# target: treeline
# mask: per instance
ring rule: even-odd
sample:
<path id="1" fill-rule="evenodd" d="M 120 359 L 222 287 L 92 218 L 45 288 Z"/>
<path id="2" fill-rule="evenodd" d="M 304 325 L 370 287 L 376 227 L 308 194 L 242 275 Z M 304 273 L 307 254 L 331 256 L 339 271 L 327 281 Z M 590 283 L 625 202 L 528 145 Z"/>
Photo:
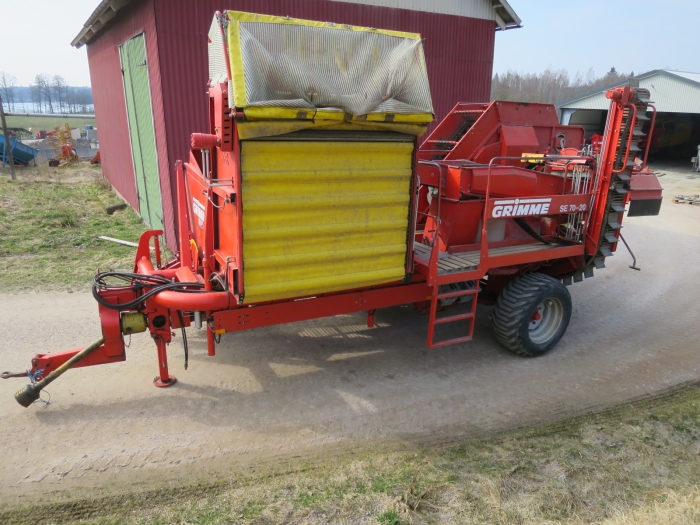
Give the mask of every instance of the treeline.
<path id="1" fill-rule="evenodd" d="M 31 107 L 31 112 L 42 113 L 93 113 L 92 91 L 90 87 L 79 87 L 69 86 L 61 75 L 36 74 L 33 86 L 18 86 L 16 77 L 0 70 L 0 96 L 3 101 L 3 106 L 7 112 L 30 112 L 27 107 Z"/>
<path id="2" fill-rule="evenodd" d="M 625 81 L 634 76 L 634 72 L 627 74 L 618 73 L 613 66 L 608 73 L 601 77 L 596 77 L 592 68 L 584 75 L 579 72 L 572 78 L 565 69 L 557 70 L 548 69 L 541 73 L 525 73 L 510 71 L 504 74 L 495 74 L 493 78 L 491 96 L 493 100 L 501 100 L 540 103 L 559 104 L 567 100 Z"/>

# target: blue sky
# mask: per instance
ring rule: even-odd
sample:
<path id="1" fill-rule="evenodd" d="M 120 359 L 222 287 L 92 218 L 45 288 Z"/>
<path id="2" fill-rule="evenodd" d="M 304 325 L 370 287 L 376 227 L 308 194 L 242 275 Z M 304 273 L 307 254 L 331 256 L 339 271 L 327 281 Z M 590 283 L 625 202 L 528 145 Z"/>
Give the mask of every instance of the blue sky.
<path id="1" fill-rule="evenodd" d="M 538 72 L 550 67 L 555 69 L 566 68 L 573 76 L 578 70 L 585 76 L 590 68 L 600 77 L 613 66 L 619 71 L 641 73 L 652 69 L 663 68 L 700 72 L 700 0 L 509 0 L 512 6 L 523 20 L 523 28 L 497 33 L 494 72 L 505 72 L 509 69 L 526 72 Z M 100 0 L 0 0 L 0 69 L 16 76 L 22 85 L 31 84 L 36 73 L 61 74 L 71 85 L 89 85 L 89 75 L 85 48 L 77 50 L 69 46 Z"/>
<path id="2" fill-rule="evenodd" d="M 585 76 L 589 68 L 593 68 L 596 75 L 601 76 L 614 66 L 619 72 L 629 73 L 633 71 L 637 74 L 656 69 L 675 69 L 685 71 L 700 72 L 700 0 L 585 0 L 509 0 L 510 4 L 523 21 L 523 28 L 497 33 L 494 72 L 500 73 L 510 70 L 533 72 L 541 71 L 549 67 L 556 69 L 566 68 L 573 77 L 578 70 Z"/>

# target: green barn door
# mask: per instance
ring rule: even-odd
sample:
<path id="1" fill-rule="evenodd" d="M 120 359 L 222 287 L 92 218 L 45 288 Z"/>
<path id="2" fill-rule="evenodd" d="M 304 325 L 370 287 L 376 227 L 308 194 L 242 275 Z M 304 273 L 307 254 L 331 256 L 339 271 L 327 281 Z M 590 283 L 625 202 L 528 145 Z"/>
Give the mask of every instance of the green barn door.
<path id="1" fill-rule="evenodd" d="M 161 194 L 151 100 L 144 34 L 140 34 L 121 45 L 120 50 L 132 155 L 141 216 L 148 226 L 154 229 L 163 229 L 163 218 Z"/>

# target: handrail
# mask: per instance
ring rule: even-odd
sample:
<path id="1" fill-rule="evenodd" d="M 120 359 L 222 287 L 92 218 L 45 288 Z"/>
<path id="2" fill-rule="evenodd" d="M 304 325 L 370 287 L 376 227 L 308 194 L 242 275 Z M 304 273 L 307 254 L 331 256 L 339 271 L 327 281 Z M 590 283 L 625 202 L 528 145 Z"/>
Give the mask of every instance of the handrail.
<path id="1" fill-rule="evenodd" d="M 491 175 L 494 161 L 501 160 L 523 160 L 522 156 L 517 157 L 513 156 L 503 156 L 492 158 L 488 166 L 487 181 L 483 216 L 482 221 L 482 230 L 480 248 L 480 255 L 482 260 L 488 258 L 488 235 L 487 226 L 489 206 Z M 566 160 L 571 161 L 580 159 L 593 160 L 592 157 L 569 156 L 555 155 L 546 155 L 541 157 L 542 161 L 551 160 Z M 497 168 L 512 168 L 512 166 L 497 166 Z"/>
<path id="2" fill-rule="evenodd" d="M 626 152 L 625 156 L 624 161 L 620 170 L 615 170 L 613 165 L 612 173 L 621 173 L 627 169 L 627 163 L 629 159 L 630 148 L 634 134 L 634 124 L 636 120 L 637 110 L 636 105 L 629 103 L 623 107 L 633 107 L 633 112 L 632 117 L 630 122 L 633 128 L 629 132 L 629 136 L 626 148 Z"/>
<path id="3" fill-rule="evenodd" d="M 653 136 L 654 127 L 657 114 L 657 109 L 654 105 L 650 103 L 646 105 L 653 108 L 653 114 L 650 127 L 649 132 L 647 136 L 647 145 L 642 166 L 646 166 L 651 144 L 651 140 Z"/>
<path id="4" fill-rule="evenodd" d="M 514 166 L 504 165 L 494 166 L 494 161 L 507 160 L 514 160 L 523 161 L 523 156 L 501 156 L 492 158 L 488 165 L 486 189 L 484 200 L 484 209 L 482 219 L 482 226 L 480 246 L 480 260 L 488 259 L 488 232 L 487 228 L 489 207 L 489 203 L 491 188 L 491 177 L 493 169 L 510 169 Z M 432 161 L 418 160 L 419 164 L 428 165 L 438 168 L 438 180 L 437 184 L 438 190 L 438 199 L 436 223 L 436 231 L 433 240 L 429 268 L 430 273 L 437 265 L 437 243 L 438 231 L 440 223 L 440 202 L 442 198 L 441 193 L 442 183 L 444 179 L 444 168 L 449 166 L 443 161 Z M 543 162 L 549 160 L 562 160 L 567 161 L 565 165 L 565 175 L 569 166 L 575 160 L 595 161 L 594 157 L 589 156 L 546 155 L 540 158 Z M 565 176 L 564 187 L 562 195 L 566 195 L 566 176 Z M 418 212 L 419 214 L 434 217 L 433 215 L 423 212 Z M 476 166 L 472 165 L 466 167 L 474 168 Z M 435 276 L 429 275 L 431 279 Z"/>
<path id="5" fill-rule="evenodd" d="M 437 186 L 438 190 L 437 199 L 437 215 L 434 216 L 436 225 L 432 243 L 428 269 L 429 273 L 429 281 L 433 281 L 437 277 L 436 274 L 438 254 L 438 242 L 437 242 L 439 231 L 440 222 L 441 190 L 442 182 L 444 178 L 443 173 L 444 166 L 436 162 L 430 161 L 419 161 L 419 164 L 430 165 L 438 168 L 438 177 Z M 432 215 L 426 214 L 427 216 L 432 217 Z"/>

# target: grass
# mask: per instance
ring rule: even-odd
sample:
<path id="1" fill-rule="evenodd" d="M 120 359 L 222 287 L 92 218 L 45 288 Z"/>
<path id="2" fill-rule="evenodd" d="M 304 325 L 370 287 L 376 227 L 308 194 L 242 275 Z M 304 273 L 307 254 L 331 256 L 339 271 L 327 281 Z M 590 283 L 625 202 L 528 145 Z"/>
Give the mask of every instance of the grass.
<path id="1" fill-rule="evenodd" d="M 175 524 L 190 525 L 318 523 L 401 525 L 446 523 L 547 525 L 551 524 L 654 525 L 700 523 L 700 387 L 690 385 L 682 390 L 617 408 L 532 429 L 517 430 L 499 436 L 443 446 L 411 448 L 401 452 L 369 452 L 326 459 L 325 463 L 301 466 L 292 471 L 223 480 L 204 486 L 164 490 L 69 503 L 0 510 L 2 524 L 37 523 L 109 525 Z"/>
<path id="2" fill-rule="evenodd" d="M 4 270 L 0 273 L 0 288 L 4 293 L 39 290 L 87 290 L 96 269 L 132 269 L 134 249 L 97 239 L 102 235 L 136 242 L 146 226 L 130 207 L 109 217 L 104 207 L 121 201 L 102 177 L 101 169 L 82 163 L 68 168 L 54 169 L 45 167 L 19 169 L 18 181 L 12 181 L 7 170 L 0 172 L 0 262 Z"/>
<path id="3" fill-rule="evenodd" d="M 40 116 L 6 116 L 7 126 L 12 128 L 15 127 L 27 129 L 31 128 L 33 132 L 43 129 L 49 131 L 53 130 L 55 126 L 63 126 L 67 123 L 73 128 L 78 127 L 83 128 L 87 125 L 91 125 L 95 126 L 96 122 L 95 118 L 66 118 L 58 116 L 44 115 Z"/>

